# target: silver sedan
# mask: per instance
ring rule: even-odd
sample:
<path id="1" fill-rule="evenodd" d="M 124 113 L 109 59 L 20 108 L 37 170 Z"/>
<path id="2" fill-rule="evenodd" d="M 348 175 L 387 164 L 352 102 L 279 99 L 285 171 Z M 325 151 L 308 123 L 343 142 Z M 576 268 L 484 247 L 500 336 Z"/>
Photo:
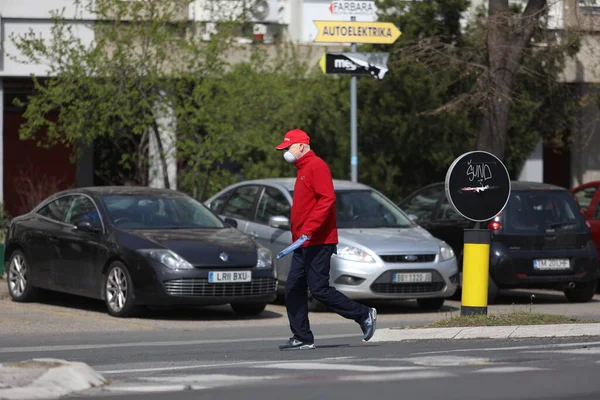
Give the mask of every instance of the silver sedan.
<path id="1" fill-rule="evenodd" d="M 443 305 L 444 299 L 453 295 L 457 288 L 458 280 L 458 268 L 455 254 L 449 245 L 433 236 L 414 222 L 388 198 L 369 186 L 342 180 L 334 180 L 339 241 L 336 254 L 332 256 L 330 283 L 347 296 L 358 301 L 381 299 L 416 299 L 421 307 L 428 310 L 437 310 Z M 226 188 L 204 203 L 217 214 L 235 220 L 239 230 L 252 237 L 276 254 L 292 242 L 289 221 L 295 178 L 274 178 L 239 182 Z M 284 289 L 291 262 L 291 256 L 276 260 L 281 293 Z M 311 309 L 319 308 L 318 302 L 309 297 Z"/>

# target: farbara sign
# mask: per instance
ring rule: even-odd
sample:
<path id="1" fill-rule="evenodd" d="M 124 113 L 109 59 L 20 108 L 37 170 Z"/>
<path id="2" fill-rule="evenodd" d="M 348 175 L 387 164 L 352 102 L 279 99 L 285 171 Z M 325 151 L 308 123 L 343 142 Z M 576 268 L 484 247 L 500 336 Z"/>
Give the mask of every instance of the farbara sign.
<path id="1" fill-rule="evenodd" d="M 373 1 L 333 1 L 329 7 L 331 14 L 338 15 L 372 15 L 376 14 L 377 10 Z"/>
<path id="2" fill-rule="evenodd" d="M 402 33 L 392 23 L 376 22 L 334 21 L 314 21 L 319 32 L 314 42 L 337 43 L 362 43 L 385 44 L 391 44 L 395 42 Z"/>

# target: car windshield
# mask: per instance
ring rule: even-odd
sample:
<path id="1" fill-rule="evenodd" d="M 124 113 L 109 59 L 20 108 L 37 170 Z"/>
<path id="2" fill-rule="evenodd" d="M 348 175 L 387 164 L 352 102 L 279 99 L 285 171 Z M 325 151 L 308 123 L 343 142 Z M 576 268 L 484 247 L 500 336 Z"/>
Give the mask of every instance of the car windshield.
<path id="1" fill-rule="evenodd" d="M 583 226 L 583 221 L 575 202 L 568 192 L 558 191 L 514 191 L 511 195 L 505 211 L 507 216 L 505 224 L 505 232 L 510 233 L 543 233 L 548 230 L 565 231 L 574 231 L 581 230 Z"/>
<path id="2" fill-rule="evenodd" d="M 224 228 L 223 222 L 200 203 L 190 197 L 178 195 L 139 195 L 106 195 L 101 198 L 108 212 L 109 217 L 116 226 L 125 229 L 192 229 L 215 228 Z"/>

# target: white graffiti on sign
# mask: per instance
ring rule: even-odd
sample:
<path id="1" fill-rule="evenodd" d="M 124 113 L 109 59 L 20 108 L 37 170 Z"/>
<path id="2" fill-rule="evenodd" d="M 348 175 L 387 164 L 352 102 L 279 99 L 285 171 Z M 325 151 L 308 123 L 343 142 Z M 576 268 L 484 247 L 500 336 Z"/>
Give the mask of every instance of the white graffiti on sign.
<path id="1" fill-rule="evenodd" d="M 492 178 L 491 167 L 486 163 L 477 163 L 473 164 L 471 159 L 468 162 L 468 167 L 466 173 L 470 181 L 476 180 L 482 184 L 484 181 Z"/>

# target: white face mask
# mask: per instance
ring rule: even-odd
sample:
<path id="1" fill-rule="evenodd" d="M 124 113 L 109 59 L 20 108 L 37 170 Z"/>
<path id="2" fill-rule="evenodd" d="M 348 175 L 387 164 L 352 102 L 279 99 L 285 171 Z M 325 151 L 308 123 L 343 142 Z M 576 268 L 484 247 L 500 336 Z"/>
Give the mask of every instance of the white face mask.
<path id="1" fill-rule="evenodd" d="M 286 161 L 290 163 L 294 163 L 296 161 L 296 157 L 289 151 L 286 151 L 283 156 Z"/>

